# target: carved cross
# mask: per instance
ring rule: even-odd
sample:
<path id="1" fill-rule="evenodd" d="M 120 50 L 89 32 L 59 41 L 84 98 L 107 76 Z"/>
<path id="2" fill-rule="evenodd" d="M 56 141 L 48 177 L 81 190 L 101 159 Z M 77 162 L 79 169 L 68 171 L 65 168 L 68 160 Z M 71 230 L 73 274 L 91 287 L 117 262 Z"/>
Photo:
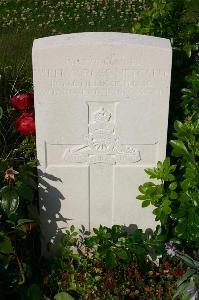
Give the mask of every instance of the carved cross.
<path id="1" fill-rule="evenodd" d="M 115 165 L 132 164 L 139 161 L 141 159 L 140 152 L 131 145 L 123 145 L 120 143 L 120 139 L 115 130 L 115 123 L 113 120 L 113 114 L 103 106 L 100 106 L 97 110 L 90 114 L 90 118 L 88 126 L 88 134 L 85 139 L 86 141 L 84 145 L 75 145 L 65 148 L 63 159 L 69 164 L 84 164 L 88 165 L 89 179 L 89 186 L 90 190 L 89 194 L 90 200 L 89 214 L 90 218 L 89 223 L 90 231 L 95 225 L 95 215 L 101 215 L 102 225 L 111 226 L 114 222 L 113 218 L 114 188 L 114 181 Z"/>

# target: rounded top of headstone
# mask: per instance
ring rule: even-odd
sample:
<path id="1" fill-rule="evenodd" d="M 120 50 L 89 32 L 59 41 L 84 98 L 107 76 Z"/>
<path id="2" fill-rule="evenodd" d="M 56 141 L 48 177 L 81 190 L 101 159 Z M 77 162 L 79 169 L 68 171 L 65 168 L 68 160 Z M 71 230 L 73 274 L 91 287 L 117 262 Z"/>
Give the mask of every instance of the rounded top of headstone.
<path id="1" fill-rule="evenodd" d="M 60 35 L 41 38 L 34 40 L 33 49 L 43 49 L 47 48 L 64 46 L 77 45 L 100 44 L 107 45 L 111 44 L 116 45 L 118 44 L 123 45 L 127 44 L 130 45 L 140 45 L 158 48 L 161 48 L 167 50 L 171 50 L 171 45 L 168 39 L 150 36 L 135 34 L 128 33 L 110 32 L 85 32 L 81 33 L 77 33 L 65 34 Z"/>

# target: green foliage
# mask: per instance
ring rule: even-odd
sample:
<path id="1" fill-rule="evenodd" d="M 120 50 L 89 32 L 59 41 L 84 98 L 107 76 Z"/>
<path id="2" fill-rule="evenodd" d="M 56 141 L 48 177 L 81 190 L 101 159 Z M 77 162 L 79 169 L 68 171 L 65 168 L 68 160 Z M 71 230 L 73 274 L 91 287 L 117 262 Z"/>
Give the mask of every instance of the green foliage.
<path id="1" fill-rule="evenodd" d="M 197 35 L 199 32 L 198 24 L 197 23 L 199 19 L 199 5 L 197 1 L 193 0 L 152 0 L 154 1 L 148 0 L 147 3 L 147 7 L 140 16 L 139 21 L 133 24 L 133 32 L 143 34 L 162 37 L 170 39 L 172 43 L 173 49 L 178 51 L 182 51 L 189 57 L 198 50 L 198 46 Z"/>
<path id="2" fill-rule="evenodd" d="M 6 268 L 8 266 L 9 262 L 9 257 L 12 253 L 13 255 L 13 250 L 11 240 L 4 232 L 0 232 L 0 264 L 4 267 Z"/>
<path id="3" fill-rule="evenodd" d="M 37 1 L 39 0 L 22 0 L 16 1 L 0 0 L 0 18 L 1 22 L 0 35 L 0 65 L 10 66 L 15 66 L 16 70 L 24 64 L 24 69 L 31 75 L 32 66 L 31 57 L 31 52 L 32 44 L 34 39 L 57 34 L 77 32 L 105 31 L 122 32 L 130 32 L 132 20 L 137 20 L 140 12 L 143 8 L 143 4 L 145 0 L 141 1 L 117 0 L 78 0 L 74 1 L 68 0 L 59 1 L 55 0 Z"/>
<path id="4" fill-rule="evenodd" d="M 5 187 L 1 189 L 1 204 L 3 209 L 5 213 L 9 216 L 14 213 L 15 213 L 19 205 L 19 196 L 16 189 L 15 188 L 11 188 L 7 186 L 5 186 Z"/>
<path id="5" fill-rule="evenodd" d="M 194 150 L 190 151 L 189 152 L 181 140 L 179 144 L 177 141 L 171 145 L 173 145 L 175 155 L 183 157 L 184 164 L 181 163 L 179 173 L 183 175 L 181 177 L 173 175 L 176 169 L 176 165 L 170 165 L 170 161 L 168 157 L 163 163 L 159 162 L 156 168 L 148 169 L 145 170 L 150 178 L 160 180 L 160 183 L 149 182 L 145 183 L 139 187 L 139 192 L 143 193 L 136 198 L 141 200 L 143 208 L 151 204 L 156 207 L 153 211 L 156 217 L 156 221 L 160 221 L 166 235 L 166 239 L 170 239 L 172 238 L 181 242 L 184 247 L 189 244 L 191 250 L 191 245 L 197 247 L 199 246 L 199 202 L 198 195 L 199 177 L 198 164 L 193 159 L 193 163 L 191 160 Z"/>
<path id="6" fill-rule="evenodd" d="M 7 62 L 15 67 L 0 67 L 0 226 L 0 286 L 2 299 L 20 299 L 25 300 L 46 299 L 94 299 L 98 300 L 135 299 L 171 299 L 174 292 L 176 277 L 174 270 L 178 268 L 184 275 L 178 282 L 177 294 L 186 299 L 198 289 L 198 263 L 188 256 L 178 253 L 178 259 L 165 270 L 160 258 L 160 266 L 156 267 L 157 255 L 163 253 L 164 242 L 171 239 L 180 244 L 180 247 L 192 252 L 199 246 L 199 167 L 198 163 L 199 147 L 198 135 L 199 131 L 198 112 L 199 71 L 198 56 L 198 2 L 194 0 L 150 0 L 139 2 L 106 0 L 93 2 L 85 0 L 86 5 L 77 8 L 78 2 L 68 1 L 66 6 L 61 9 L 59 1 L 50 0 L 41 2 L 21 0 L 17 3 L 2 0 L 0 4 L 1 8 L 2 30 L 0 48 L 2 53 L 0 65 Z M 65 234 L 59 250 L 59 255 L 41 263 L 38 242 L 39 233 L 38 228 L 37 178 L 35 174 L 36 159 L 35 140 L 29 137 L 24 138 L 15 131 L 15 120 L 18 114 L 9 104 L 9 98 L 19 91 L 32 91 L 30 72 L 30 58 L 27 71 L 18 61 L 29 55 L 33 38 L 63 32 L 94 31 L 129 31 L 134 18 L 133 32 L 170 38 L 173 48 L 173 57 L 170 110 L 169 135 L 170 142 L 167 152 L 168 158 L 163 162 L 158 162 L 156 167 L 145 170 L 152 181 L 140 185 L 138 199 L 142 201 L 143 208 L 153 204 L 156 219 L 159 223 L 154 234 L 151 230 L 143 231 L 137 228 L 130 232 L 118 225 L 110 228 L 99 226 L 90 237 L 82 227 L 80 236 L 72 226 Z M 180 259 L 187 265 L 187 272 L 182 266 Z M 28 18 L 19 19 L 28 12 Z M 16 36 L 12 27 L 19 31 Z M 39 282 L 41 271 L 43 282 Z M 52 13 L 46 13 L 49 7 Z M 34 24 L 35 30 L 29 29 Z M 38 15 L 38 4 L 41 11 Z M 49 24 L 46 18 L 51 18 Z M 9 11 L 10 17 L 6 20 Z M 23 32 L 19 33 L 23 27 Z"/>
<path id="7" fill-rule="evenodd" d="M 37 284 L 32 284 L 28 287 L 27 292 L 27 300 L 44 300 L 43 294 L 41 289 L 39 285 Z"/>
<path id="8" fill-rule="evenodd" d="M 56 299 L 54 300 L 74 300 L 74 298 L 67 293 L 66 292 L 62 292 L 57 294 L 56 294 L 54 298 Z"/>
<path id="9" fill-rule="evenodd" d="M 44 293 L 49 299 L 72 299 L 79 299 L 83 300 L 90 299 L 102 300 L 113 299 L 135 299 L 139 296 L 145 299 L 170 299 L 174 293 L 174 282 L 176 277 L 173 272 L 174 266 L 170 263 L 167 264 L 172 267 L 166 271 L 164 265 L 157 266 L 158 262 L 154 249 L 154 245 L 158 246 L 158 241 L 155 241 L 153 232 L 150 230 L 143 231 L 137 228 L 130 231 L 121 226 L 115 225 L 111 228 L 101 226 L 97 229 L 95 229 L 92 235 L 88 234 L 83 227 L 78 233 L 73 226 L 67 230 L 60 245 L 59 252 L 59 256 L 52 258 L 43 262 L 42 270 Z M 175 262 L 176 269 L 180 266 Z M 148 253 L 151 253 L 149 257 Z"/>
<path id="10" fill-rule="evenodd" d="M 185 115 L 186 116 L 192 120 L 198 120 L 199 116 L 199 69 L 199 65 L 197 64 L 196 64 L 193 69 L 192 73 L 188 75 L 185 77 L 185 81 L 187 85 L 186 88 L 182 89 L 182 101 L 181 105 Z"/>
<path id="11" fill-rule="evenodd" d="M 177 288 L 176 292 L 173 297 L 174 300 L 175 298 L 180 296 L 180 300 L 181 299 L 185 300 L 198 299 L 199 295 L 199 261 L 194 259 L 188 255 L 180 252 L 176 250 L 176 257 L 180 259 L 184 264 L 188 266 L 187 270 L 186 271 L 180 279 L 178 279 L 177 284 Z"/>
<path id="12" fill-rule="evenodd" d="M 37 282 L 39 272 L 37 271 L 39 256 L 39 246 L 38 235 L 39 231 L 37 201 L 37 185 L 35 140 L 29 137 L 24 138 L 17 133 L 15 129 L 15 120 L 18 114 L 9 104 L 9 99 L 18 90 L 20 85 L 24 87 L 30 87 L 29 81 L 24 79 L 23 75 L 13 71 L 13 68 L 0 68 L 0 104 L 1 102 L 0 116 L 0 209 L 0 292 L 2 300 L 9 298 L 31 300 L 40 299 L 37 285 L 30 285 L 30 277 L 34 278 Z"/>
<path id="13" fill-rule="evenodd" d="M 167 226 L 168 218 L 172 212 L 172 202 L 176 202 L 177 196 L 176 189 L 177 187 L 177 183 L 173 174 L 176 168 L 176 165 L 170 165 L 170 159 L 166 158 L 163 163 L 159 161 L 156 168 L 148 169 L 145 170 L 151 179 L 157 179 L 161 181 L 159 185 L 152 182 L 145 183 L 139 187 L 139 191 L 143 194 L 136 197 L 142 201 L 142 207 L 146 207 L 151 204 L 156 207 L 153 212 L 156 216 L 156 221 L 161 221 L 162 226 Z M 164 185 L 163 182 L 168 182 L 167 190 Z"/>
<path id="14" fill-rule="evenodd" d="M 141 194 L 137 198 L 142 201 L 142 206 L 146 207 L 151 204 L 156 207 L 153 211 L 157 221 L 160 221 L 161 229 L 156 231 L 165 241 L 172 239 L 179 243 L 190 251 L 199 246 L 199 168 L 198 157 L 199 141 L 198 137 L 199 133 L 199 79 L 198 72 L 199 68 L 198 59 L 198 40 L 199 28 L 198 24 L 199 16 L 199 6 L 197 1 L 181 0 L 174 1 L 170 0 L 156 0 L 152 1 L 148 0 L 146 9 L 142 13 L 139 20 L 133 24 L 133 32 L 138 33 L 158 36 L 170 39 L 173 49 L 173 60 L 171 90 L 170 122 L 172 121 L 174 125 L 170 124 L 169 129 L 174 131 L 168 135 L 170 139 L 172 137 L 167 153 L 168 157 L 164 162 L 158 162 L 155 168 L 144 170 L 154 182 L 147 182 L 140 186 L 139 190 Z M 181 121 L 176 120 L 179 116 Z"/>

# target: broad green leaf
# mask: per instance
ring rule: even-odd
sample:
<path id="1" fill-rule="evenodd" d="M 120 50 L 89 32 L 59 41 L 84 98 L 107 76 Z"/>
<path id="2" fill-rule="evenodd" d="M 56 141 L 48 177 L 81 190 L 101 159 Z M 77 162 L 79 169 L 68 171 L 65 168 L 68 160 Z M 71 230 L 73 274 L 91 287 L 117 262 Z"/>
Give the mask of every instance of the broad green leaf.
<path id="1" fill-rule="evenodd" d="M 19 197 L 17 191 L 14 189 L 6 189 L 6 190 L 2 192 L 2 199 L 1 201 L 2 207 L 6 214 L 9 216 L 14 213 L 17 209 L 19 204 Z"/>
<path id="2" fill-rule="evenodd" d="M 177 296 L 181 295 L 190 287 L 190 283 L 188 282 L 184 282 L 186 283 L 181 284 L 178 288 L 176 292 L 173 297 L 173 299 L 176 299 Z M 191 300 L 191 296 L 190 299 Z M 182 299 L 181 297 L 180 299 Z"/>
<path id="3" fill-rule="evenodd" d="M 59 293 L 54 296 L 55 300 L 74 300 L 74 298 L 69 294 L 65 292 L 61 292 Z"/>
<path id="4" fill-rule="evenodd" d="M 192 269 L 188 269 L 186 273 L 177 281 L 177 286 L 179 286 L 185 281 L 191 277 L 196 271 L 197 270 Z"/>
<path id="5" fill-rule="evenodd" d="M 182 254 L 178 254 L 178 258 L 179 257 L 190 267 L 195 268 L 199 268 L 199 262 L 198 262 L 194 260 L 189 256 L 185 254 L 181 255 Z"/>

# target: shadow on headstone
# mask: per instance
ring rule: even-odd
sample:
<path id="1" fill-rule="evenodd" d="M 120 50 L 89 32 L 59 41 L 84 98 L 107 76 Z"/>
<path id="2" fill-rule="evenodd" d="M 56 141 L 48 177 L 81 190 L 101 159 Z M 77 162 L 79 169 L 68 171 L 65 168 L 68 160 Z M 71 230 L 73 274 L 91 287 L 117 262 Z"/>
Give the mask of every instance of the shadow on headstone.
<path id="1" fill-rule="evenodd" d="M 59 243 L 63 236 L 62 230 L 67 227 L 67 221 L 72 220 L 64 217 L 60 212 L 61 208 L 61 202 L 67 200 L 63 195 L 57 188 L 50 184 L 50 181 L 57 182 L 61 182 L 63 181 L 59 178 L 51 174 L 45 173 L 38 169 L 39 181 L 40 205 L 41 231 L 42 253 L 47 254 L 48 252 L 52 253 L 56 251 Z M 58 222 L 66 225 L 58 228 Z"/>
<path id="2" fill-rule="evenodd" d="M 128 226 L 123 226 L 124 231 L 128 233 L 126 234 L 132 234 L 137 230 L 142 228 L 137 228 L 139 227 L 135 224 L 131 224 Z M 153 234 L 153 230 L 150 228 L 148 228 L 144 230 L 142 229 L 144 233 L 148 236 L 154 235 Z"/>

